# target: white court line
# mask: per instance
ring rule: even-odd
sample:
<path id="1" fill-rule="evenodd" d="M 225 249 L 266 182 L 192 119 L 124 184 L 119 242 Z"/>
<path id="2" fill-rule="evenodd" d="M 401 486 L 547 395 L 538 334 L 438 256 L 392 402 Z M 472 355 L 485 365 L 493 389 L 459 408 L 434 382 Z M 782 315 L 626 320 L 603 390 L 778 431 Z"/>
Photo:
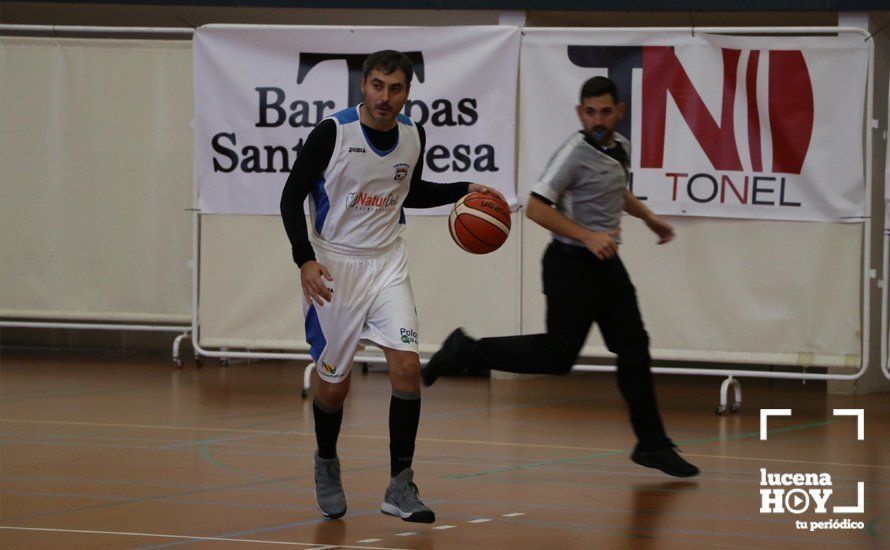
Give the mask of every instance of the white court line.
<path id="1" fill-rule="evenodd" d="M 414 535 L 419 534 L 416 532 L 402 532 L 404 533 L 399 533 L 394 536 L 396 536 L 405 537 Z"/>
<path id="2" fill-rule="evenodd" d="M 92 530 L 82 530 L 51 528 L 43 528 L 8 526 L 0 526 L 0 529 L 45 532 L 58 532 L 88 534 L 113 535 L 181 539 L 200 541 L 243 542 L 276 545 L 285 545 L 318 548 L 318 543 L 309 543 L 251 539 L 192 536 L 152 533 L 123 532 Z M 327 546 L 323 548 L 348 548 L 368 550 L 409 550 L 386 547 L 351 546 L 337 545 L 339 546 Z"/>
<path id="3" fill-rule="evenodd" d="M 489 522 L 493 520 L 489 518 L 477 518 L 479 519 L 470 520 L 469 523 L 473 523 L 475 524 Z"/>
<path id="4" fill-rule="evenodd" d="M 513 513 L 503 514 L 503 517 L 516 517 L 525 515 L 524 513 L 520 513 L 516 512 L 518 513 Z"/>
<path id="5" fill-rule="evenodd" d="M 368 543 L 378 542 L 382 540 L 383 539 L 375 538 L 370 538 L 372 539 L 367 539 L 356 541 L 359 543 L 365 544 Z"/>
<path id="6" fill-rule="evenodd" d="M 432 529 L 439 530 L 444 530 L 449 529 L 457 527 L 453 525 L 442 525 L 440 526 L 435 527 Z"/>

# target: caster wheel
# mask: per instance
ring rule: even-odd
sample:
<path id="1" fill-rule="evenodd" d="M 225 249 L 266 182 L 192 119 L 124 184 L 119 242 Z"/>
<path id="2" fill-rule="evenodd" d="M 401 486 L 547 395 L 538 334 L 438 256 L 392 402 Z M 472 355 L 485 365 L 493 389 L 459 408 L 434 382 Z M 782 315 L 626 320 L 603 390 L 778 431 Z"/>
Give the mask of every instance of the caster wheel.
<path id="1" fill-rule="evenodd" d="M 203 367 L 203 359 L 199 357 L 195 357 L 195 364 L 197 368 L 199 368 Z"/>
<path id="2" fill-rule="evenodd" d="M 179 359 L 174 359 L 173 361 L 176 368 L 178 369 L 182 369 L 183 364 L 181 360 Z"/>
<path id="3" fill-rule="evenodd" d="M 229 366 L 229 362 L 228 359 L 224 358 L 221 358 L 220 361 L 220 365 L 224 367 L 228 367 Z"/>
<path id="4" fill-rule="evenodd" d="M 369 367 L 368 363 L 362 363 L 361 366 L 361 370 L 362 374 L 367 374 L 369 371 Z"/>
<path id="5" fill-rule="evenodd" d="M 741 406 L 741 402 L 733 402 L 730 407 L 730 411 L 731 413 L 735 413 L 739 410 Z"/>
<path id="6" fill-rule="evenodd" d="M 724 405 L 719 405 L 716 407 L 715 414 L 718 415 L 722 415 L 726 410 L 726 406 Z"/>
<path id="7" fill-rule="evenodd" d="M 301 397 L 305 399 L 308 395 L 308 391 L 306 389 L 302 389 L 301 392 Z"/>

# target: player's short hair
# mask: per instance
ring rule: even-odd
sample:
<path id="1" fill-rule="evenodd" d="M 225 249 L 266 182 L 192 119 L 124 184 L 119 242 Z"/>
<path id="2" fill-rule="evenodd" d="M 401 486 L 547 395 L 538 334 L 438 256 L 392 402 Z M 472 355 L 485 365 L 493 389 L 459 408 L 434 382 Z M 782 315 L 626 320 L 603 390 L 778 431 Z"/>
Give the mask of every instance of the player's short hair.
<path id="1" fill-rule="evenodd" d="M 390 50 L 382 50 L 370 54 L 365 60 L 363 64 L 363 78 L 366 79 L 371 72 L 376 69 L 388 75 L 400 68 L 405 75 L 407 83 L 410 84 L 413 77 L 413 64 L 409 57 L 400 51 Z"/>
<path id="2" fill-rule="evenodd" d="M 585 81 L 580 90 L 580 103 L 586 98 L 603 96 L 604 95 L 611 95 L 615 103 L 619 103 L 619 96 L 617 88 L 614 82 L 608 78 L 600 76 L 596 76 Z"/>

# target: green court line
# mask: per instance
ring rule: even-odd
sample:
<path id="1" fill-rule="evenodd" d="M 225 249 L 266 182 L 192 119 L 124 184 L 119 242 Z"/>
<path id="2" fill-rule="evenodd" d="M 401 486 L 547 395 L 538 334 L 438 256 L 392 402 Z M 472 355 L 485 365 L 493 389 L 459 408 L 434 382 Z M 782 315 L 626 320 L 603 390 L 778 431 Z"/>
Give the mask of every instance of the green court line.
<path id="1" fill-rule="evenodd" d="M 463 479 L 498 473 L 531 469 L 543 466 L 580 462 L 590 459 L 625 454 L 631 452 L 631 449 L 621 449 L 621 450 L 601 452 L 574 457 L 544 461 L 516 466 L 510 466 L 483 471 L 449 476 L 449 479 Z M 683 447 L 719 441 L 734 440 L 760 436 L 760 431 L 755 432 L 748 432 L 728 437 L 714 437 L 686 440 L 676 444 Z M 831 424 L 835 420 L 827 420 L 822 422 L 808 423 L 782 428 L 768 430 L 768 434 L 787 432 L 819 427 Z"/>
<path id="2" fill-rule="evenodd" d="M 876 529 L 875 527 L 878 523 L 884 519 L 882 516 L 879 516 L 874 518 L 867 522 L 865 530 L 869 535 L 877 538 L 883 540 L 888 540 L 887 537 L 882 536 Z"/>

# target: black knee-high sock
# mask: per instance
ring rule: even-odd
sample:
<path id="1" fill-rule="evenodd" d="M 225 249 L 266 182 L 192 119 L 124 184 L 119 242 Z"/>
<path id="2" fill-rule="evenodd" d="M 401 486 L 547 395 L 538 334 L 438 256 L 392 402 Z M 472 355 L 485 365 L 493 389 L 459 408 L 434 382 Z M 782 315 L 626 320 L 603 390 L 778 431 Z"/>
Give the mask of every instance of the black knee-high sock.
<path id="1" fill-rule="evenodd" d="M 333 411 L 322 407 L 317 400 L 313 400 L 313 409 L 316 435 L 319 457 L 327 459 L 336 458 L 336 445 L 341 425 L 343 410 Z"/>
<path id="2" fill-rule="evenodd" d="M 420 413 L 420 393 L 414 393 L 393 391 L 390 407 L 389 418 L 390 440 L 391 474 L 394 477 L 412 465 Z"/>

